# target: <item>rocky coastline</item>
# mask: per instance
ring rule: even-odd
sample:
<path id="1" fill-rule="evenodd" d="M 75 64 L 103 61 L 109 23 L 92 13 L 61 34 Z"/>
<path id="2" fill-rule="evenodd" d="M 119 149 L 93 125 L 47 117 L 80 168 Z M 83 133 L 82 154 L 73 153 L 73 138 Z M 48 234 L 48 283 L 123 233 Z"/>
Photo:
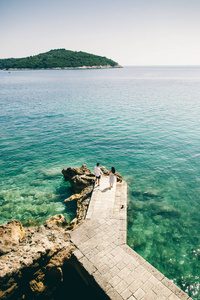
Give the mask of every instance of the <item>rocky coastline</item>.
<path id="1" fill-rule="evenodd" d="M 66 220 L 63 215 L 56 215 L 48 219 L 43 226 L 24 228 L 19 220 L 11 220 L 7 223 L 0 226 L 0 299 L 59 299 L 59 291 L 64 290 L 67 294 L 73 282 L 79 280 L 79 284 L 83 286 L 83 282 L 77 276 L 74 271 L 74 263 L 72 253 L 76 248 L 71 241 L 70 233 L 73 228 L 79 226 L 84 220 L 95 183 L 95 174 L 84 165 L 79 168 L 69 168 L 61 170 L 65 180 L 69 181 L 73 188 L 75 193 L 70 197 L 64 201 L 66 204 L 70 201 L 76 201 L 77 205 L 76 218 L 69 223 Z M 122 181 L 122 176 L 116 172 L 117 181 Z M 105 167 L 101 167 L 104 174 L 108 173 Z M 87 290 L 88 300 L 90 297 Z"/>
<path id="2" fill-rule="evenodd" d="M 65 67 L 45 68 L 32 69 L 28 68 L 15 68 L 1 69 L 4 71 L 21 71 L 19 70 L 23 71 L 30 70 L 28 71 L 33 70 L 78 70 L 95 69 L 103 69 L 120 68 L 124 68 L 120 65 L 114 65 L 116 66 L 107 65 L 100 65 L 98 66 L 89 66 L 73 67 Z"/>

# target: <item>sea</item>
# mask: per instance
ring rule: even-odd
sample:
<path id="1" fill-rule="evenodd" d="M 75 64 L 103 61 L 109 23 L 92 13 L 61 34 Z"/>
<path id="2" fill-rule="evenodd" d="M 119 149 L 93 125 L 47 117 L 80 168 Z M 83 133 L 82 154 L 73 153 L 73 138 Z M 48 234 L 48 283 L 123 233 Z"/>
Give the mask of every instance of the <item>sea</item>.
<path id="1" fill-rule="evenodd" d="M 76 70 L 42 70 L 0 71 L 0 225 L 12 219 L 20 220 L 24 226 L 28 226 L 44 224 L 46 219 L 56 214 L 63 214 L 69 222 L 76 216 L 76 205 L 72 203 L 64 204 L 63 200 L 72 195 L 73 191 L 69 183 L 64 180 L 61 172 L 64 167 L 79 167 L 84 164 L 93 171 L 97 162 L 109 170 L 113 165 L 128 184 L 128 244 L 143 257 L 194 299 L 200 299 L 200 159 L 200 67 L 128 67 L 112 69 Z"/>

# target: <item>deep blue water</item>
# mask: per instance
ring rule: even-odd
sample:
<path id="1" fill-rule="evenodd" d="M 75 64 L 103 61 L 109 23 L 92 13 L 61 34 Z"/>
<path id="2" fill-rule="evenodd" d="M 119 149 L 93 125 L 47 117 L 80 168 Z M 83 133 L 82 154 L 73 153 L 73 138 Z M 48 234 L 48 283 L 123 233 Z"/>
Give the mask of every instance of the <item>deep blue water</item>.
<path id="1" fill-rule="evenodd" d="M 92 171 L 97 161 L 109 169 L 113 165 L 128 183 L 129 190 L 128 217 L 128 242 L 130 246 L 195 299 L 200 299 L 199 285 L 200 267 L 200 148 L 200 67 L 129 67 L 121 69 L 91 70 L 78 70 L 16 71 L 12 72 L 0 71 L 0 225 L 12 218 L 19 219 L 23 224 L 42 223 L 50 216 L 61 213 L 69 220 L 74 219 L 76 206 L 71 205 L 66 207 L 62 201 L 73 192 L 68 183 L 64 182 L 61 172 L 62 168 L 81 166 L 84 162 Z"/>

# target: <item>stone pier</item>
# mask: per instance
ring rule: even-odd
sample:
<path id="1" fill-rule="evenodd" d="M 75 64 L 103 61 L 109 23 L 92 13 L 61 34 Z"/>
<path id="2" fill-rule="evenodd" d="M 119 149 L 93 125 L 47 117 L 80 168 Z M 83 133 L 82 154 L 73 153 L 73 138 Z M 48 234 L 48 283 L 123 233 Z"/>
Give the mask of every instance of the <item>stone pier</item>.
<path id="1" fill-rule="evenodd" d="M 87 284 L 93 286 L 97 290 L 100 299 L 111 299 L 115 300 L 122 299 L 127 299 L 131 300 L 135 299 L 148 300 L 156 299 L 159 300 L 186 300 L 191 298 L 162 274 L 127 245 L 127 186 L 126 182 L 118 183 L 110 191 L 108 181 L 108 177 L 104 176 L 101 180 L 101 185 L 94 188 L 86 217 L 83 223 L 72 231 L 71 235 L 71 239 L 76 248 L 73 254 L 76 268 Z"/>

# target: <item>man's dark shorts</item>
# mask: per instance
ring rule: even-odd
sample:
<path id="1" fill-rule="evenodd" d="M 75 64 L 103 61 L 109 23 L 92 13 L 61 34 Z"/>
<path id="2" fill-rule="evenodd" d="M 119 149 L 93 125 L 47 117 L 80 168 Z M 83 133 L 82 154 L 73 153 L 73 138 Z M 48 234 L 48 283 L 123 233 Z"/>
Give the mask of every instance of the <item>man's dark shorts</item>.
<path id="1" fill-rule="evenodd" d="M 96 176 L 97 179 L 100 179 L 101 178 L 101 174 L 100 176 Z"/>

